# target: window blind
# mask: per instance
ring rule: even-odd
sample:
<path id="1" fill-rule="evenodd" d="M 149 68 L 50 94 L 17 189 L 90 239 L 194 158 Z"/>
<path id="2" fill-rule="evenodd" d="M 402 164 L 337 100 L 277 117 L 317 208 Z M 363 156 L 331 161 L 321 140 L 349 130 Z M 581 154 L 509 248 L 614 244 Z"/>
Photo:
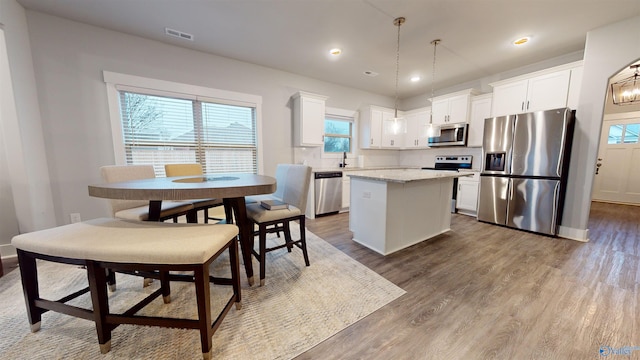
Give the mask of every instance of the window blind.
<path id="1" fill-rule="evenodd" d="M 256 112 L 254 107 L 223 104 L 198 100 L 164 96 L 131 91 L 119 90 L 123 138 L 127 164 L 153 164 L 157 176 L 165 176 L 164 165 L 171 163 L 200 163 L 205 173 L 257 173 L 257 157 Z"/>

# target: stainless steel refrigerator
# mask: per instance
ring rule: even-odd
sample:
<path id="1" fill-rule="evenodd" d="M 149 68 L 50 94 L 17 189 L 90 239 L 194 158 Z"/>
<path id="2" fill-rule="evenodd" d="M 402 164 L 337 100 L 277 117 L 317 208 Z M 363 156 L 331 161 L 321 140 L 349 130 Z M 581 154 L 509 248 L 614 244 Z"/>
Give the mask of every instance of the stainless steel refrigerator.
<path id="1" fill-rule="evenodd" d="M 524 230 L 555 236 L 562 217 L 570 154 L 576 112 L 566 108 L 558 109 L 498 117 L 485 119 L 483 145 L 483 165 L 481 173 L 478 212 L 478 220 Z"/>

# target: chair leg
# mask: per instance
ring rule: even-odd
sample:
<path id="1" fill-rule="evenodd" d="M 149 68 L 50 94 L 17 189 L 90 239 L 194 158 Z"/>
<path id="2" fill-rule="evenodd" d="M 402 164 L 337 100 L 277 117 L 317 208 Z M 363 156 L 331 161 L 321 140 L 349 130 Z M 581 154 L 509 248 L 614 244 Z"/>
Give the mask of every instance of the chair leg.
<path id="1" fill-rule="evenodd" d="M 209 222 L 209 213 L 208 208 L 204 208 L 204 223 L 208 224 Z"/>
<path id="2" fill-rule="evenodd" d="M 106 277 L 109 291 L 111 292 L 115 292 L 117 287 L 116 286 L 116 280 L 115 273 L 113 270 L 109 269 L 105 269 L 106 273 Z"/>
<path id="3" fill-rule="evenodd" d="M 264 286 L 265 282 L 266 266 L 266 225 L 262 224 L 259 224 L 259 254 L 260 260 L 259 258 L 260 266 L 260 286 Z"/>
<path id="4" fill-rule="evenodd" d="M 160 279 L 161 287 L 162 291 L 163 301 L 165 304 L 169 304 L 171 302 L 170 289 L 169 272 L 167 271 L 160 271 Z"/>
<path id="5" fill-rule="evenodd" d="M 300 239 L 301 247 L 305 261 L 306 266 L 310 266 L 310 264 L 307 249 L 306 240 L 306 236 L 305 217 L 301 216 L 299 220 L 300 230 Z"/>
<path id="6" fill-rule="evenodd" d="M 290 230 L 290 222 L 288 221 L 284 221 L 282 225 L 285 239 L 285 243 L 287 246 L 287 250 L 290 254 L 292 252 L 293 244 L 293 243 Z"/>

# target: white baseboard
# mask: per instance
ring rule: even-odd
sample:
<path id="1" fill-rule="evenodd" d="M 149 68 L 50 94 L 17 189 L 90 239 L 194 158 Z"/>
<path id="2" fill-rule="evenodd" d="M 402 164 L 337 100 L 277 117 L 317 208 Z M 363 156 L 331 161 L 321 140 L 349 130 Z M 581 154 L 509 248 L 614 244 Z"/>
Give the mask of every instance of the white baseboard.
<path id="1" fill-rule="evenodd" d="M 3 244 L 1 245 L 0 246 L 0 254 L 2 258 L 14 257 L 18 256 L 15 248 L 10 244 Z"/>
<path id="2" fill-rule="evenodd" d="M 558 237 L 560 237 L 578 241 L 585 242 L 589 241 L 589 229 L 579 229 L 562 226 L 559 226 Z"/>

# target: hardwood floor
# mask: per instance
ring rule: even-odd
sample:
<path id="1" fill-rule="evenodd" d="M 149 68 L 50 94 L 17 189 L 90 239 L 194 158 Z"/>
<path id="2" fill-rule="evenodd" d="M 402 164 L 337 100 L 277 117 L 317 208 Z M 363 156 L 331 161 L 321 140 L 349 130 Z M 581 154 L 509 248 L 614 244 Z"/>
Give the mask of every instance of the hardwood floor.
<path id="1" fill-rule="evenodd" d="M 342 251 L 408 292 L 403 296 L 301 355 L 296 359 L 598 359 L 601 345 L 616 348 L 640 345 L 640 232 L 640 207 L 593 203 L 589 225 L 591 241 L 587 243 L 547 237 L 478 222 L 473 218 L 462 215 L 452 215 L 452 231 L 388 256 L 381 256 L 353 242 L 348 227 L 348 213 L 307 221 L 307 228 Z M 4 261 L 5 273 L 14 269 L 16 263 Z M 636 350 L 624 359 L 640 359 L 640 350 Z"/>
<path id="2" fill-rule="evenodd" d="M 454 214 L 452 221 L 452 231 L 386 257 L 377 254 L 353 242 L 348 227 L 348 213 L 307 221 L 307 228 L 342 251 L 407 291 L 405 295 L 303 354 L 296 359 L 598 359 L 600 347 L 640 346 L 639 292 L 640 288 L 640 207 L 593 203 L 589 225 L 591 241 L 587 243 L 547 237 L 478 222 L 474 218 Z M 639 349 L 625 358 L 640 359 Z"/>

